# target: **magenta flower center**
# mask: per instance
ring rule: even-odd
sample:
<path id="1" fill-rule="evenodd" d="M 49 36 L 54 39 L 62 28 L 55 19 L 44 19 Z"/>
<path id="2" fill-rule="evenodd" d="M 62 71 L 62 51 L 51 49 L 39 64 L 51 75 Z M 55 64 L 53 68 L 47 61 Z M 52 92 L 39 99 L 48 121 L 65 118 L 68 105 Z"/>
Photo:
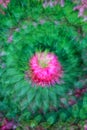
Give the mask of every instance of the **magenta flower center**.
<path id="1" fill-rule="evenodd" d="M 53 53 L 49 53 L 44 52 L 40 53 L 37 53 L 30 59 L 29 64 L 30 70 L 29 68 L 29 73 L 28 73 L 31 80 L 33 84 L 44 87 L 44 86 L 48 86 L 53 85 L 56 83 L 60 83 L 60 78 L 61 78 L 63 73 L 61 64 L 60 63 L 58 60 L 57 55 L 56 57 Z"/>

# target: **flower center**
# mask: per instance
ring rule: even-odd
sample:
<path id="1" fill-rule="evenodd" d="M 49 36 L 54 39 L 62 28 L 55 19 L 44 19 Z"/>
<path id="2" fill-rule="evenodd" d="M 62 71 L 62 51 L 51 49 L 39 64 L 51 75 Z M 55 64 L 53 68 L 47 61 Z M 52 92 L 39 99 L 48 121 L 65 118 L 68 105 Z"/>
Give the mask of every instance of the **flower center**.
<path id="1" fill-rule="evenodd" d="M 46 56 L 48 55 L 41 53 L 43 54 L 38 54 L 38 63 L 41 68 L 43 68 L 48 67 L 48 66 L 50 59 Z"/>
<path id="2" fill-rule="evenodd" d="M 44 68 L 48 66 L 48 61 L 40 61 L 39 59 L 38 63 L 39 61 L 39 66 L 43 68 Z"/>

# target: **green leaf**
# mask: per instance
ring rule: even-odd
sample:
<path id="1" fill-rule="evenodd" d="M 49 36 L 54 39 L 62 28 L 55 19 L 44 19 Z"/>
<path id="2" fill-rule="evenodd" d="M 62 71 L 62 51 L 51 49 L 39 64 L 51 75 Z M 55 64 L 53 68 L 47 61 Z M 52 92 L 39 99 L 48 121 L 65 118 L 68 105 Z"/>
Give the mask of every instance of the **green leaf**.
<path id="1" fill-rule="evenodd" d="M 39 123 L 43 118 L 41 115 L 39 115 L 35 117 L 34 120 Z"/>
<path id="2" fill-rule="evenodd" d="M 29 120 L 29 126 L 32 128 L 36 127 L 38 124 L 35 120 L 31 120 L 30 122 Z"/>
<path id="3" fill-rule="evenodd" d="M 50 125 L 48 122 L 45 122 L 41 123 L 42 126 L 47 129 L 48 127 L 49 129 Z"/>
<path id="4" fill-rule="evenodd" d="M 50 126 L 51 125 L 55 122 L 57 117 L 57 113 L 56 112 L 52 112 L 50 114 L 49 112 L 46 116 L 47 118 L 47 122 Z"/>
<path id="5" fill-rule="evenodd" d="M 66 121 L 68 118 L 68 114 L 65 112 L 61 112 L 60 114 L 60 118 L 62 121 Z"/>
<path id="6" fill-rule="evenodd" d="M 76 105 L 73 105 L 72 110 L 72 116 L 75 118 L 79 117 L 79 110 L 80 112 L 78 104 L 74 104 Z"/>
<path id="7" fill-rule="evenodd" d="M 23 115 L 21 116 L 22 120 L 26 120 L 24 119 L 29 120 L 31 117 L 31 113 L 27 111 L 23 111 L 25 112 L 21 114 Z"/>
<path id="8" fill-rule="evenodd" d="M 87 94 L 85 94 L 83 98 L 83 107 L 86 112 L 87 112 Z"/>
<path id="9" fill-rule="evenodd" d="M 80 119 L 86 119 L 87 118 L 87 110 L 85 111 L 85 109 L 83 108 L 80 109 L 80 113 L 79 113 Z M 86 109 L 87 109 L 87 108 Z"/>

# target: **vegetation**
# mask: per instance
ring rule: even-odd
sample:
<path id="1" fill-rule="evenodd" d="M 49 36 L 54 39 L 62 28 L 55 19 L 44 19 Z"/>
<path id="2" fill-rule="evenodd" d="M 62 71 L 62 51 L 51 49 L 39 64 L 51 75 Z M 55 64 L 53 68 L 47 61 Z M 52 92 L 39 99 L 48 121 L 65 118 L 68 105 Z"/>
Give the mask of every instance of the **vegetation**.
<path id="1" fill-rule="evenodd" d="M 45 1 L 35 0 L 20 0 L 16 1 L 12 0 L 8 2 L 5 7 L 1 2 L 0 17 L 0 36 L 1 34 L 0 41 L 0 110 L 1 130 L 8 130 L 12 129 L 21 130 L 35 129 L 39 130 L 49 129 L 47 130 L 56 129 L 60 130 L 67 129 L 65 130 L 77 129 L 86 130 L 87 128 L 86 124 L 87 114 L 87 57 L 86 59 L 87 53 L 86 54 L 87 47 L 87 34 L 86 36 L 87 31 L 86 10 L 84 10 L 84 15 L 78 18 L 78 11 L 72 9 L 80 3 L 77 1 L 72 1 L 66 0 L 63 7 L 58 2 L 52 5 L 52 1 L 47 1 L 46 6 L 43 6 Z M 36 53 L 40 53 L 43 52 L 55 54 L 62 67 L 63 73 L 59 81 L 61 82 L 48 85 L 44 87 L 40 85 L 32 84 L 30 76 L 29 78 L 28 72 L 30 72 L 30 60 Z M 47 3 L 51 2 L 50 4 Z"/>

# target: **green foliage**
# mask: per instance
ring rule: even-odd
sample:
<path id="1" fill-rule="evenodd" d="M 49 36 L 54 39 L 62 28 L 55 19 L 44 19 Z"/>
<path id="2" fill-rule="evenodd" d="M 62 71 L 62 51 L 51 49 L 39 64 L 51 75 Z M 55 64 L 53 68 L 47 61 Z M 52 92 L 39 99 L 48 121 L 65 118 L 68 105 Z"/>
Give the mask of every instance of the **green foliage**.
<path id="1" fill-rule="evenodd" d="M 74 4 L 67 1 L 63 9 L 58 4 L 52 8 L 48 7 L 45 9 L 43 8 L 41 3 L 33 1 L 32 2 L 28 0 L 23 1 L 19 0 L 20 1 L 11 1 L 6 11 L 6 15 L 4 16 L 1 15 L 2 21 L 0 21 L 2 39 L 1 40 L 3 45 L 0 49 L 4 48 L 6 55 L 2 59 L 6 66 L 4 69 L 0 69 L 0 87 L 1 85 L 0 92 L 0 111 L 4 110 L 6 117 L 11 118 L 18 118 L 20 122 L 26 120 L 32 128 L 38 125 L 39 123 L 43 122 L 42 126 L 48 128 L 52 125 L 58 120 L 65 121 L 69 119 L 70 117 L 76 119 L 80 118 L 81 119 L 86 119 L 87 110 L 86 109 L 86 104 L 87 96 L 83 94 L 83 101 L 78 99 L 74 97 L 78 103 L 72 106 L 70 106 L 68 102 L 70 97 L 68 94 L 71 89 L 74 93 L 74 89 L 84 87 L 80 83 L 81 78 L 86 75 L 87 69 L 87 65 L 86 50 L 87 46 L 86 42 L 87 40 L 87 36 L 83 37 L 87 31 L 86 28 L 87 24 L 82 21 L 84 20 L 77 18 L 77 13 L 73 11 Z M 26 78 L 26 71 L 30 70 L 28 64 L 30 59 L 36 52 L 40 51 L 44 51 L 48 49 L 48 52 L 53 52 L 58 58 L 63 68 L 64 73 L 60 84 L 56 84 L 56 85 L 44 88 L 40 86 L 32 86 L 31 80 Z M 10 42 L 8 39 L 12 34 L 12 39 Z M 80 108 L 79 102 L 83 106 Z M 84 65 L 86 69 L 84 71 Z M 16 9 L 15 7 L 16 4 Z"/>
<path id="2" fill-rule="evenodd" d="M 66 91 L 71 87 L 72 88 L 77 79 L 81 74 L 81 59 L 77 56 L 80 54 L 77 41 L 75 44 L 75 40 L 72 40 L 72 36 L 70 35 L 68 35 L 68 31 L 66 26 L 65 25 L 62 29 L 62 26 L 56 26 L 53 24 L 48 22 L 43 25 L 39 25 L 36 27 L 34 27 L 31 25 L 26 24 L 26 25 L 28 29 L 22 30 L 20 27 L 20 32 L 15 32 L 13 41 L 11 45 L 10 44 L 7 50 L 7 55 L 6 60 L 7 70 L 5 74 L 6 78 L 5 80 L 7 88 L 8 88 L 11 83 L 11 86 L 9 90 L 11 91 L 12 95 L 16 102 L 22 100 L 20 106 L 21 104 L 21 109 L 27 108 L 25 107 L 30 104 L 30 108 L 32 109 L 35 111 L 39 108 L 40 110 L 41 106 L 43 106 L 42 110 L 46 111 L 51 108 L 50 107 L 49 104 L 53 106 L 58 108 L 59 104 L 58 102 L 60 102 L 59 96 L 64 96 Z M 31 82 L 26 80 L 25 77 L 25 72 L 29 69 L 28 64 L 29 60 L 34 53 L 39 51 L 45 51 L 46 49 L 50 52 L 51 52 L 55 53 L 58 57 L 63 67 L 64 73 L 63 79 L 62 79 L 64 83 L 60 85 L 56 85 L 53 87 L 48 88 L 44 88 L 36 87 L 32 88 Z M 17 35 L 19 37 L 21 38 L 21 39 L 17 41 L 15 40 Z M 50 28 L 46 28 L 49 26 L 50 26 Z M 31 104 L 32 104 L 32 108 L 31 108 Z M 66 35 L 65 33 L 66 31 Z"/>

